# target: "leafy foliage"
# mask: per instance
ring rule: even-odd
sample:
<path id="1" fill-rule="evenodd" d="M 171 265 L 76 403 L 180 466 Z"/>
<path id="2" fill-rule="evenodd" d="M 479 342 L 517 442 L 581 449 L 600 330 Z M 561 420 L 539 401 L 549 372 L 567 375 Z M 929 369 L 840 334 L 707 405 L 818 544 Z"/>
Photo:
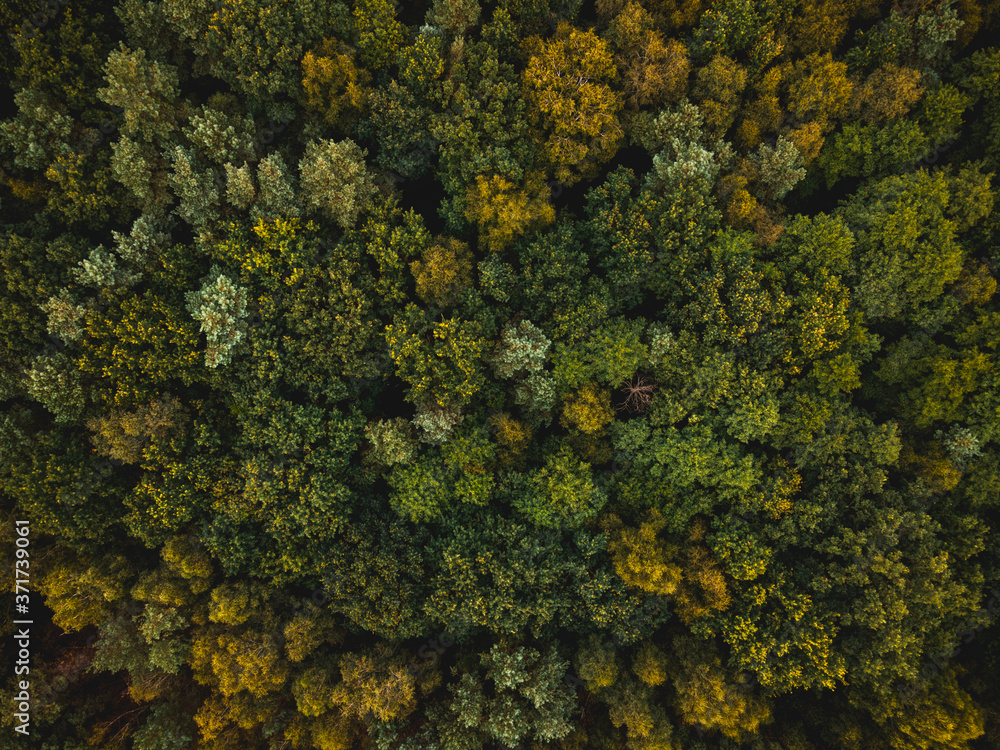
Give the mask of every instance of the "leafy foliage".
<path id="1" fill-rule="evenodd" d="M 16 0 L 0 7 L 7 107 L 0 134 L 0 492 L 11 564 L 51 611 L 51 633 L 32 641 L 32 730 L 44 750 L 476 749 L 487 746 L 665 750 L 981 749 L 1000 743 L 997 621 L 1000 394 L 996 175 L 1000 166 L 1000 13 L 981 0 L 881 4 L 870 0 L 597 0 L 441 0 L 399 4 L 384 0 L 122 0 L 111 13 L 93 0 L 35 6 Z"/>

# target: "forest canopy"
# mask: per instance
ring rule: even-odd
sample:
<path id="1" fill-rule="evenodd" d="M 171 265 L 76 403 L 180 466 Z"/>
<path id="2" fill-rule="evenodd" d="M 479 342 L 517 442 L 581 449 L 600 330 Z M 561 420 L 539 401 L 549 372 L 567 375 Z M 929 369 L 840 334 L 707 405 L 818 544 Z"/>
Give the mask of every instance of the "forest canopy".
<path id="1" fill-rule="evenodd" d="M 30 737 L 18 736 L 14 679 L 1 688 L 3 733 L 39 750 L 978 750 L 1000 747 L 1000 110 L 1000 5 L 985 0 L 315 0 L 5 0 L 0 9 L 0 494 L 6 582 L 12 604 L 27 584 L 32 617 Z"/>

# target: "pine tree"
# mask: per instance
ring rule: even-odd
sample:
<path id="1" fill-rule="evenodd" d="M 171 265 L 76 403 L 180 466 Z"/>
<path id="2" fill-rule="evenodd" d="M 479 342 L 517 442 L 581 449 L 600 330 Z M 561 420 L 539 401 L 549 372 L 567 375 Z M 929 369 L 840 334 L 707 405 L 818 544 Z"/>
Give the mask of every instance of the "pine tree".
<path id="1" fill-rule="evenodd" d="M 494 644 L 489 651 L 480 655 L 480 662 L 485 671 L 464 672 L 456 684 L 449 686 L 450 702 L 434 707 L 429 717 L 446 749 L 455 750 L 468 744 L 493 740 L 511 748 L 521 741 L 533 739 L 545 744 L 570 734 L 572 727 L 569 717 L 575 703 L 571 688 L 561 681 L 567 664 L 559 660 L 554 646 L 544 655 L 535 649 Z M 485 686 L 492 682 L 492 691 Z"/>
<path id="2" fill-rule="evenodd" d="M 81 383 L 80 373 L 74 361 L 65 353 L 59 352 L 37 357 L 31 362 L 31 366 L 25 373 L 27 390 L 31 397 L 45 406 L 54 416 L 56 422 L 74 422 L 81 414 L 85 406 L 86 396 Z"/>
<path id="3" fill-rule="evenodd" d="M 255 200 L 257 192 L 252 179 L 250 167 L 246 162 L 240 167 L 236 167 L 232 164 L 227 162 L 224 166 L 227 184 L 227 200 L 232 206 L 245 211 Z"/>
<path id="4" fill-rule="evenodd" d="M 416 439 L 411 426 L 404 418 L 397 418 L 390 420 L 378 420 L 367 425 L 365 429 L 366 436 L 372 445 L 372 459 L 387 466 L 411 461 L 416 456 Z"/>
<path id="5" fill-rule="evenodd" d="M 83 328 L 81 322 L 86 312 L 86 306 L 76 304 L 74 295 L 66 288 L 62 288 L 58 294 L 50 298 L 45 304 L 40 306 L 42 310 L 46 312 L 48 317 L 47 332 L 67 342 L 73 342 L 79 340 L 83 334 Z"/>
<path id="6" fill-rule="evenodd" d="M 181 218 L 197 228 L 204 226 L 217 219 L 217 212 L 221 198 L 213 177 L 213 171 L 206 170 L 191 151 L 177 145 L 170 154 L 173 168 L 168 181 L 179 199 L 179 205 L 176 211 Z"/>
<path id="7" fill-rule="evenodd" d="M 522 374 L 541 372 L 552 342 L 530 320 L 522 320 L 515 324 L 509 323 L 502 328 L 500 341 L 490 361 L 498 377 L 509 378 Z"/>
<path id="8" fill-rule="evenodd" d="M 65 114 L 59 105 L 43 92 L 30 89 L 19 89 L 14 96 L 19 115 L 14 119 L 0 123 L 0 145 L 4 150 L 13 152 L 13 164 L 26 169 L 43 170 L 59 155 L 68 156 L 73 123 L 73 119 Z"/>
<path id="9" fill-rule="evenodd" d="M 776 201 L 782 200 L 793 187 L 806 176 L 806 171 L 801 154 L 794 143 L 783 136 L 779 136 L 775 149 L 763 143 L 756 153 L 751 156 L 751 161 L 755 175 L 762 185 L 758 191 L 758 198 Z"/>
<path id="10" fill-rule="evenodd" d="M 203 158 L 218 165 L 252 157 L 255 149 L 252 142 L 253 122 L 249 117 L 237 118 L 229 117 L 224 111 L 209 105 L 203 105 L 189 115 L 187 125 L 181 130 Z"/>
<path id="11" fill-rule="evenodd" d="M 349 139 L 339 142 L 326 139 L 309 141 L 305 154 L 299 163 L 300 183 L 302 188 L 304 205 L 308 211 L 321 215 L 335 222 L 344 229 L 354 227 L 359 215 L 370 208 L 375 192 L 373 177 L 367 172 L 364 157 L 368 154 Z"/>
<path id="12" fill-rule="evenodd" d="M 138 139 L 159 143 L 166 139 L 179 124 L 176 100 L 179 94 L 179 72 L 174 66 L 154 60 L 148 60 L 145 49 L 140 48 L 133 52 L 121 41 L 119 50 L 110 52 L 105 67 L 105 73 L 109 85 L 97 92 L 98 97 L 107 104 L 123 108 L 124 134 Z"/>
<path id="13" fill-rule="evenodd" d="M 296 190 L 291 173 L 280 153 L 276 151 L 261 160 L 257 166 L 258 200 L 251 208 L 251 218 L 256 221 L 299 217 L 301 213 L 296 196 Z M 243 185 L 242 190 L 242 200 L 250 193 L 243 180 Z"/>
<path id="14" fill-rule="evenodd" d="M 232 358 L 232 349 L 244 339 L 246 334 L 239 321 L 247 315 L 247 290 L 232 282 L 217 265 L 213 265 L 200 290 L 185 293 L 187 308 L 194 319 L 201 322 L 201 331 L 207 334 L 208 346 L 205 356 L 205 366 L 212 368 L 229 364 Z"/>

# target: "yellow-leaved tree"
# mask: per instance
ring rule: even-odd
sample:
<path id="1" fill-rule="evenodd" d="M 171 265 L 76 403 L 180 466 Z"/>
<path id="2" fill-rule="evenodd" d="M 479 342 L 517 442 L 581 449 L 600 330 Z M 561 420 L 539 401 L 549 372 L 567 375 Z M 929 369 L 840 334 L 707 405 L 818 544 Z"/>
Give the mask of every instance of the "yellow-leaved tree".
<path id="1" fill-rule="evenodd" d="M 610 403 L 610 394 L 608 389 L 602 389 L 597 382 L 589 382 L 567 398 L 564 405 L 563 420 L 564 426 L 573 427 L 589 434 L 597 433 L 613 421 L 614 413 Z"/>
<path id="2" fill-rule="evenodd" d="M 649 106 L 657 107 L 677 101 L 686 90 L 691 64 L 686 47 L 678 40 L 665 38 L 655 27 L 655 21 L 648 11 L 635 0 L 630 0 L 613 19 L 609 25 L 608 36 L 616 48 L 616 63 L 621 74 L 628 105 L 634 109 Z"/>
<path id="3" fill-rule="evenodd" d="M 723 666 L 714 641 L 706 641 L 688 636 L 681 636 L 673 640 L 671 672 L 676 693 L 675 710 L 684 723 L 718 731 L 736 742 L 747 740 L 757 732 L 760 725 L 772 721 L 771 702 L 756 695 L 743 674 L 735 678 L 728 676 Z"/>
<path id="4" fill-rule="evenodd" d="M 416 680 L 403 655 L 386 644 L 380 643 L 374 649 L 361 653 L 348 653 L 342 656 L 340 669 L 343 680 L 333 688 L 331 700 L 342 707 L 346 712 L 364 720 L 389 721 L 406 717 L 416 709 Z"/>
<path id="5" fill-rule="evenodd" d="M 521 78 L 523 94 L 535 123 L 542 131 L 542 154 L 548 168 L 553 170 L 557 180 L 568 186 L 596 174 L 597 167 L 614 156 L 625 134 L 618 117 L 623 105 L 621 94 L 612 88 L 618 73 L 609 43 L 590 31 L 582 31 L 560 22 L 553 38 L 546 41 L 534 36 L 523 43 L 531 56 Z"/>
<path id="6" fill-rule="evenodd" d="M 657 539 L 657 534 L 666 524 L 661 512 L 651 507 L 645 514 L 646 520 L 637 528 L 626 527 L 618 515 L 610 514 L 602 520 L 601 526 L 608 535 L 608 550 L 611 555 L 616 572 L 628 585 L 637 587 L 651 594 L 670 595 L 675 593 L 681 581 L 681 568 L 671 560 L 671 548 L 664 542 Z"/>
<path id="7" fill-rule="evenodd" d="M 367 71 L 356 66 L 348 50 L 341 43 L 340 48 L 330 40 L 324 38 L 321 44 L 313 51 L 306 52 L 302 60 L 302 87 L 306 106 L 319 115 L 326 124 L 346 132 L 367 104 L 368 90 L 366 84 L 369 77 Z"/>
<path id="8" fill-rule="evenodd" d="M 541 175 L 530 175 L 524 187 L 520 188 L 497 174 L 490 177 L 477 175 L 475 184 L 469 187 L 465 200 L 466 204 L 465 217 L 479 225 L 481 243 L 490 251 L 500 251 L 516 237 L 551 224 L 555 218 L 555 210 L 548 200 L 549 190 L 541 180 Z"/>
<path id="9" fill-rule="evenodd" d="M 473 284 L 473 256 L 466 243 L 450 237 L 440 239 L 424 251 L 421 259 L 411 263 L 410 267 L 415 279 L 417 295 L 426 303 L 443 307 L 451 306 L 463 291 Z"/>

